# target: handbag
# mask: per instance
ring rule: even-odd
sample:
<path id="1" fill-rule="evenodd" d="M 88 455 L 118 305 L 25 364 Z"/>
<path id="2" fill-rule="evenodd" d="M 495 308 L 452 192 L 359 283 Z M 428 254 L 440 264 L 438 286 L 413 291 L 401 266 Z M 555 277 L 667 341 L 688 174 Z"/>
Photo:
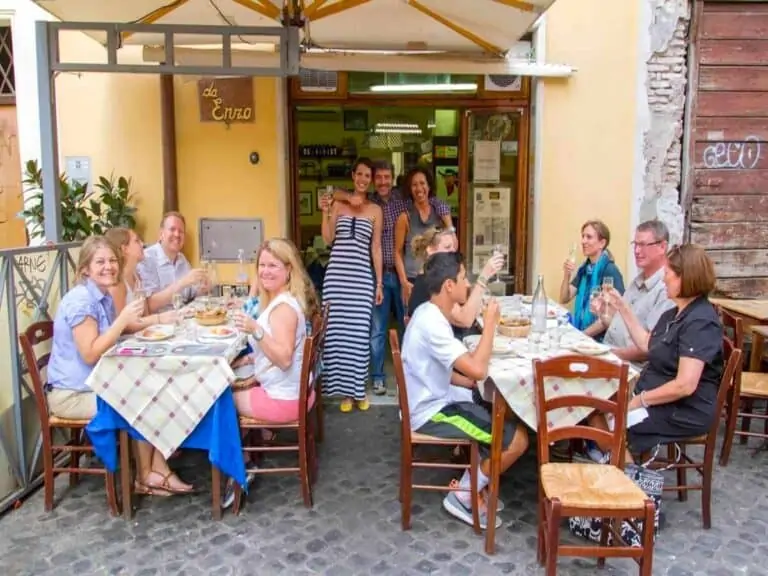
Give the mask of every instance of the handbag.
<path id="1" fill-rule="evenodd" d="M 655 509 L 654 520 L 654 543 L 659 531 L 662 496 L 664 485 L 663 471 L 669 469 L 674 463 L 662 469 L 652 469 L 648 466 L 656 459 L 661 445 L 657 445 L 650 459 L 642 464 L 627 464 L 624 469 L 625 475 L 644 491 L 647 496 L 653 500 Z M 569 518 L 569 531 L 575 535 L 594 542 L 600 542 L 603 523 L 603 518 L 576 516 Z M 619 532 L 623 540 L 631 547 L 642 547 L 643 520 L 636 519 L 631 522 L 623 519 Z M 676 444 L 676 454 L 675 463 L 679 461 L 681 456 L 680 447 Z M 613 533 L 608 531 L 608 545 L 613 545 Z"/>

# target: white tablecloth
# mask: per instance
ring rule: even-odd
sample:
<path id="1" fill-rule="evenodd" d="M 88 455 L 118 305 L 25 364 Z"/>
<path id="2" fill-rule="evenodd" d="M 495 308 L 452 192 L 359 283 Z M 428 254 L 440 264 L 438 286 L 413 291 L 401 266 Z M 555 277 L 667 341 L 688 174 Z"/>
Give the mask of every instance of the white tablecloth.
<path id="1" fill-rule="evenodd" d="M 117 345 L 99 360 L 87 382 L 97 395 L 109 404 L 166 457 L 170 456 L 192 432 L 221 394 L 236 378 L 229 364 L 244 346 L 244 338 L 240 336 L 227 340 L 199 340 L 192 342 L 175 337 L 162 343 L 148 343 L 130 339 Z M 117 355 L 120 347 L 129 346 L 144 346 L 153 351 L 153 356 Z M 188 351 L 181 350 L 179 346 L 188 346 Z"/>

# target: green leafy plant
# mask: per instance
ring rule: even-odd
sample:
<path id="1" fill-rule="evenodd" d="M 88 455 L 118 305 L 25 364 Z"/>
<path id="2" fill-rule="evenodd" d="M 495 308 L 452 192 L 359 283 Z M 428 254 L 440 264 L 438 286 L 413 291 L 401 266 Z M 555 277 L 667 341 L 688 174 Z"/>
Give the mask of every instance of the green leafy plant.
<path id="1" fill-rule="evenodd" d="M 134 228 L 136 208 L 132 204 L 131 181 L 123 177 L 116 178 L 112 174 L 109 179 L 100 177 L 95 187 L 99 194 L 89 191 L 86 184 L 69 180 L 63 172 L 59 177 L 61 193 L 62 241 L 80 241 L 94 234 L 102 234 L 109 228 L 120 226 Z M 41 169 L 36 159 L 26 163 L 23 181 L 26 193 L 33 193 L 19 215 L 35 226 L 30 235 L 34 239 L 44 236 L 43 180 Z"/>

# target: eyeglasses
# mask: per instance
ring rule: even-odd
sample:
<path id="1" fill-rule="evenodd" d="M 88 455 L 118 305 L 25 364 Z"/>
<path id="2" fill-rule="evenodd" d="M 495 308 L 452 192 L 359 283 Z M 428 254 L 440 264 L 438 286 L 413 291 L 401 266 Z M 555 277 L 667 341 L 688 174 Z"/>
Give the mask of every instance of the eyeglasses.
<path id="1" fill-rule="evenodd" d="M 632 241 L 631 243 L 630 243 L 633 248 L 642 249 L 640 250 L 645 249 L 652 246 L 658 245 L 662 243 L 662 241 L 657 241 L 648 243 L 644 243 Z"/>

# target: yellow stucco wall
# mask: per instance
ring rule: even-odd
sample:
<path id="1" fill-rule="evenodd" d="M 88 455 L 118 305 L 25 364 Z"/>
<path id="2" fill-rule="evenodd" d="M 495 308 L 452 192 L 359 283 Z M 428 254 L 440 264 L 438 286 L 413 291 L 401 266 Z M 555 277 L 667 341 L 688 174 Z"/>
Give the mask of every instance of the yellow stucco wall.
<path id="1" fill-rule="evenodd" d="M 634 140 L 636 121 L 636 89 L 639 3 L 626 1 L 582 0 L 557 0 L 546 16 L 546 61 L 573 65 L 578 70 L 567 80 L 543 80 L 543 101 L 541 139 L 538 145 L 542 166 L 539 193 L 539 216 L 535 231 L 539 254 L 533 254 L 535 269 L 544 274 L 548 294 L 556 296 L 562 277 L 562 263 L 567 257 L 570 244 L 579 241 L 580 227 L 584 221 L 595 218 L 604 220 L 612 233 L 610 248 L 625 277 L 630 237 L 630 214 L 633 196 Z"/>

